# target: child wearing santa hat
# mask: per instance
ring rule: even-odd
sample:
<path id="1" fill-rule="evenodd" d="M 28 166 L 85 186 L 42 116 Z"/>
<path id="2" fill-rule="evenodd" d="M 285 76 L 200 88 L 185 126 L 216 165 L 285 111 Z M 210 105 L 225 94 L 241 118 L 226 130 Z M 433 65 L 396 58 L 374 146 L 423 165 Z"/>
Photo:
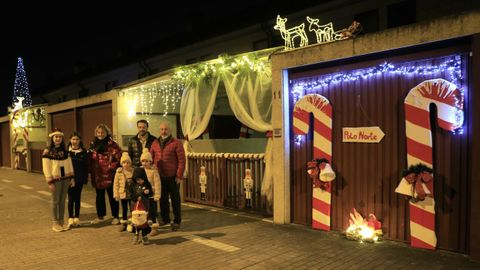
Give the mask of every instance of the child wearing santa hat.
<path id="1" fill-rule="evenodd" d="M 127 226 L 128 216 L 128 208 L 130 203 L 129 188 L 132 182 L 133 171 L 132 162 L 128 152 L 123 152 L 121 157 L 120 162 L 121 167 L 117 168 L 114 179 L 113 186 L 113 196 L 116 201 L 121 201 L 122 209 L 122 218 L 120 221 L 121 226 L 119 230 L 121 232 L 125 231 Z"/>
<path id="2" fill-rule="evenodd" d="M 52 193 L 52 215 L 53 223 L 52 230 L 56 232 L 61 232 L 69 229 L 68 225 L 64 225 L 64 218 L 65 204 L 68 188 L 76 183 L 73 181 L 74 174 L 72 162 L 64 143 L 64 133 L 59 129 L 56 128 L 49 134 L 50 140 L 49 146 L 44 151 L 42 155 L 42 162 L 43 172 L 48 186 Z"/>
<path id="3" fill-rule="evenodd" d="M 133 174 L 132 178 L 133 182 L 130 186 L 130 194 L 132 202 L 132 219 L 133 227 L 135 234 L 134 240 L 134 244 L 140 243 L 140 240 L 144 245 L 149 243 L 147 235 L 152 231 L 148 224 L 147 220 L 149 208 L 149 199 L 153 194 L 152 187 L 146 175 L 144 168 L 135 168 Z M 141 241 L 139 237 L 140 232 L 142 236 Z"/>
<path id="4" fill-rule="evenodd" d="M 157 215 L 157 205 L 160 199 L 161 193 L 161 186 L 160 177 L 158 172 L 155 166 L 153 166 L 153 161 L 152 156 L 148 149 L 149 148 L 144 148 L 140 159 L 142 166 L 144 169 L 147 176 L 148 181 L 153 185 L 153 193 L 149 200 L 150 205 L 149 206 L 149 225 L 151 225 L 152 229 L 150 236 L 154 236 L 158 234 L 158 230 L 159 226 L 156 219 Z"/>

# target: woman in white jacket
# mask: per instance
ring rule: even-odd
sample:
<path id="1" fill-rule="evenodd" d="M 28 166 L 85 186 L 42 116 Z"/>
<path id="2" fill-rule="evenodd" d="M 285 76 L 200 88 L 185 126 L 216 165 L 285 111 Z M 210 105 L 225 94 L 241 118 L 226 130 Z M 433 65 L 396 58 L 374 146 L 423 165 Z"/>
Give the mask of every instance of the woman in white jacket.
<path id="1" fill-rule="evenodd" d="M 73 186 L 75 184 L 73 179 L 74 175 L 72 161 L 66 148 L 64 142 L 64 133 L 59 129 L 53 129 L 49 135 L 50 139 L 50 144 L 44 151 L 42 155 L 42 162 L 44 175 L 49 188 L 52 193 L 52 216 L 53 222 L 52 231 L 59 232 L 70 229 L 64 223 L 65 202 L 69 186 Z"/>

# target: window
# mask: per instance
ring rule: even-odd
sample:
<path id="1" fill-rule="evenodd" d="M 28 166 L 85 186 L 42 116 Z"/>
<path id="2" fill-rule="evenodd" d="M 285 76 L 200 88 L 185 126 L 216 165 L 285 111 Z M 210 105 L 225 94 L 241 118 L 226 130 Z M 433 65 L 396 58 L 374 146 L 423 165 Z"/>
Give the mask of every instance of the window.
<path id="1" fill-rule="evenodd" d="M 379 13 L 378 9 L 375 9 L 357 14 L 354 16 L 354 20 L 360 22 L 363 28 L 362 33 L 366 33 L 375 32 L 379 30 Z"/>
<path id="2" fill-rule="evenodd" d="M 408 24 L 414 23 L 416 20 L 416 4 L 414 0 L 408 0 L 404 1 L 388 5 L 387 10 L 387 27 L 389 28 L 396 27 Z"/>

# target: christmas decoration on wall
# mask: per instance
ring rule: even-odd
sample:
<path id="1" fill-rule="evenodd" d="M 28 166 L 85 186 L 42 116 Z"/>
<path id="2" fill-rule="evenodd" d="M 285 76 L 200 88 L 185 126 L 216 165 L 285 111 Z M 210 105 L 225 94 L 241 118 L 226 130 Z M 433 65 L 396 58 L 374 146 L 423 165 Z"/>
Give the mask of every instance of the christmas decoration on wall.
<path id="1" fill-rule="evenodd" d="M 293 112 L 293 129 L 295 135 L 304 135 L 308 133 L 310 120 L 310 113 L 313 113 L 314 121 L 313 155 L 314 159 L 320 159 L 324 158 L 327 162 L 321 163 L 331 163 L 332 157 L 332 108 L 328 100 L 323 96 L 316 94 L 310 94 L 304 96 L 298 100 L 295 104 Z M 312 194 L 312 228 L 326 230 L 330 230 L 331 190 L 331 185 L 325 185 L 323 190 L 320 186 L 315 185 Z M 324 176 L 327 182 L 332 181 L 335 177 L 333 171 L 330 167 L 331 172 L 325 171 Z M 322 173 L 320 170 L 320 180 L 322 180 Z"/>
<path id="2" fill-rule="evenodd" d="M 181 93 L 183 90 L 184 85 L 180 82 L 172 80 L 165 80 L 132 87 L 122 91 L 124 96 L 126 97 L 129 103 L 128 118 L 132 119 L 138 112 L 148 120 L 150 115 L 153 111 L 154 104 L 159 96 L 164 109 L 163 110 L 163 116 L 166 116 L 170 112 L 174 111 L 181 97 Z"/>
<path id="3" fill-rule="evenodd" d="M 32 102 L 29 89 L 25 70 L 22 58 L 19 57 L 17 61 L 16 74 L 14 85 L 14 89 L 12 102 L 12 106 L 16 107 L 15 106 L 19 101 L 22 103 L 22 107 L 28 107 L 32 105 Z M 19 98 L 21 97 L 22 99 Z"/>
<path id="4" fill-rule="evenodd" d="M 292 98 L 294 104 L 307 93 L 315 92 L 320 90 L 324 87 L 328 87 L 332 84 L 339 84 L 370 79 L 380 75 L 399 75 L 407 77 L 416 76 L 432 76 L 439 75 L 443 73 L 447 75 L 449 81 L 456 85 L 460 84 L 463 79 L 462 68 L 462 55 L 451 55 L 439 59 L 440 64 L 435 65 L 427 64 L 419 64 L 412 62 L 407 62 L 400 65 L 396 65 L 386 62 L 376 66 L 350 71 L 305 78 L 293 79 L 290 86 Z M 302 141 L 302 136 L 296 135 L 294 141 L 298 146 Z M 458 128 L 452 132 L 462 134 L 464 129 Z"/>
<path id="5" fill-rule="evenodd" d="M 312 181 L 313 188 L 319 188 L 323 190 L 327 190 L 330 189 L 330 182 L 334 180 L 336 176 L 330 165 L 326 159 L 322 158 L 323 159 L 315 159 L 311 161 L 307 162 L 307 174 L 311 177 Z"/>
<path id="6" fill-rule="evenodd" d="M 354 240 L 362 242 L 366 241 L 367 242 L 377 242 L 383 235 L 382 226 L 381 222 L 377 220 L 376 216 L 373 214 L 369 214 L 368 218 L 364 219 L 357 211 L 354 207 L 350 215 L 349 222 L 349 226 L 346 231 L 346 235 L 347 239 Z"/>
<path id="7" fill-rule="evenodd" d="M 454 84 L 444 79 L 434 79 L 424 81 L 409 91 L 404 101 L 407 148 L 407 161 L 409 168 L 395 191 L 410 197 L 410 220 L 411 246 L 428 249 L 435 249 L 437 241 L 435 231 L 435 207 L 433 177 L 433 149 L 430 118 L 430 104 L 435 104 L 437 108 L 437 119 L 439 127 L 448 131 L 453 131 L 460 128 L 463 124 L 464 118 L 463 106 L 464 98 L 462 91 Z"/>
<path id="8" fill-rule="evenodd" d="M 292 80 L 291 90 L 293 97 L 294 103 L 306 93 L 309 93 L 328 86 L 332 84 L 339 84 L 347 82 L 366 80 L 381 75 L 399 75 L 407 77 L 410 76 L 434 76 L 442 73 L 446 73 L 448 77 L 447 79 L 453 83 L 458 85 L 463 78 L 462 71 L 462 57 L 459 55 L 446 56 L 442 62 L 438 65 L 424 64 L 416 64 L 411 62 L 407 62 L 400 65 L 395 65 L 391 63 L 385 62 L 376 66 L 350 71 L 312 77 L 296 79 Z"/>
<path id="9" fill-rule="evenodd" d="M 201 166 L 200 169 L 199 181 L 200 185 L 201 196 L 201 200 L 206 200 L 206 192 L 207 180 L 207 176 L 205 172 L 205 166 Z"/>
<path id="10" fill-rule="evenodd" d="M 243 180 L 244 184 L 245 200 L 245 207 L 247 208 L 251 208 L 252 206 L 252 201 L 251 203 L 252 198 L 253 188 L 253 180 L 251 176 L 251 169 L 245 169 L 245 177 Z"/>
<path id="11" fill-rule="evenodd" d="M 347 39 L 356 35 L 361 32 L 362 28 L 361 24 L 357 21 L 353 21 L 351 25 L 347 28 L 342 29 L 338 31 L 334 31 L 332 22 L 326 23 L 328 24 L 319 25 L 319 19 L 315 19 L 307 16 L 307 20 L 309 23 L 309 31 L 314 32 L 316 36 L 317 42 L 321 44 L 339 40 Z"/>
<path id="12" fill-rule="evenodd" d="M 276 24 L 273 29 L 280 31 L 281 35 L 285 42 L 285 50 L 287 50 L 295 48 L 295 39 L 299 37 L 299 46 L 297 47 L 302 47 L 307 46 L 309 41 L 305 31 L 305 22 L 297 26 L 291 27 L 293 28 L 286 29 L 286 23 L 288 19 L 286 18 L 284 19 L 277 15 Z"/>
<path id="13" fill-rule="evenodd" d="M 163 115 L 165 116 L 169 113 L 175 111 L 186 85 L 198 83 L 201 80 L 210 79 L 216 76 L 220 76 L 222 72 L 229 71 L 261 72 L 270 74 L 271 71 L 268 57 L 260 57 L 256 53 L 252 53 L 234 57 L 226 55 L 221 55 L 216 59 L 206 62 L 184 66 L 176 67 L 170 79 L 142 84 L 122 90 L 121 93 L 127 98 L 129 107 L 127 115 L 131 120 L 138 112 L 148 120 L 159 97 L 163 107 Z"/>

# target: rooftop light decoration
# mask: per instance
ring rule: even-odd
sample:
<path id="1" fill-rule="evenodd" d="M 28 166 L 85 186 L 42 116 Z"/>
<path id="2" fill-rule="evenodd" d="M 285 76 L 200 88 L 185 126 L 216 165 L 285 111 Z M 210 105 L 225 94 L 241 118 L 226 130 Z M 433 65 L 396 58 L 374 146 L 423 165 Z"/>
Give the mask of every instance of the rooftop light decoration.
<path id="1" fill-rule="evenodd" d="M 308 45 L 309 41 L 307 35 L 305 31 L 305 23 L 301 23 L 301 24 L 288 29 L 286 27 L 287 18 L 283 18 L 279 15 L 277 15 L 276 24 L 273 29 L 280 31 L 281 35 L 285 42 L 285 50 L 287 50 L 295 48 L 295 41 L 298 37 L 299 43 L 298 47 L 303 47 Z"/>
<path id="2" fill-rule="evenodd" d="M 345 39 L 352 37 L 361 32 L 362 28 L 361 24 L 357 21 L 353 21 L 351 25 L 347 28 L 342 29 L 337 31 L 334 31 L 332 22 L 327 23 L 322 25 L 318 24 L 320 19 L 316 19 L 306 16 L 307 20 L 309 23 L 309 31 L 314 32 L 316 36 L 317 42 L 321 44 Z"/>
<path id="3" fill-rule="evenodd" d="M 184 66 L 176 67 L 172 79 L 185 85 L 194 84 L 198 83 L 202 80 L 209 80 L 215 77 L 220 76 L 227 71 L 235 73 L 236 72 L 270 72 L 269 60 L 265 57 L 260 57 L 254 53 L 251 54 L 234 57 L 226 55 L 221 55 L 216 59 L 206 62 Z"/>

